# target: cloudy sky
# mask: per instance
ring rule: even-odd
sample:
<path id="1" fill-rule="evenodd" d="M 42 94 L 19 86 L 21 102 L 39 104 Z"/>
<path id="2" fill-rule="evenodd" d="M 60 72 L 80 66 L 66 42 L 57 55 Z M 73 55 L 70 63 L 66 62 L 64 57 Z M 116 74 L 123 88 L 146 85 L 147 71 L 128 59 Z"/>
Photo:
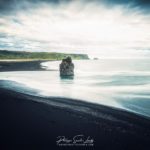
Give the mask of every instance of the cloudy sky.
<path id="1" fill-rule="evenodd" d="M 111 57 L 123 58 L 121 57 L 132 58 L 137 58 L 150 57 L 150 0 L 0 0 L 0 50 L 32 51 L 40 51 L 76 53 L 86 53 L 93 57 Z"/>

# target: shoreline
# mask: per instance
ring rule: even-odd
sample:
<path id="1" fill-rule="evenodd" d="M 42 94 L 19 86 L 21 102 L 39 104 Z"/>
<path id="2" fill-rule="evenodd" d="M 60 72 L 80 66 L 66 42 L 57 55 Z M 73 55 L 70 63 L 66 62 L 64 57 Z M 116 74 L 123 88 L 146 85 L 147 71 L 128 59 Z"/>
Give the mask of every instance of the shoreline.
<path id="1" fill-rule="evenodd" d="M 0 148 L 5 149 L 39 149 L 43 150 L 48 149 L 60 149 L 61 147 L 70 149 L 74 148 L 79 149 L 85 147 L 101 150 L 105 149 L 112 150 L 144 149 L 150 149 L 150 118 L 146 117 L 123 110 L 102 105 L 73 99 L 56 97 L 47 97 L 33 96 L 10 90 L 0 87 L 0 138 L 2 139 L 0 142 Z M 30 61 L 0 61 L 0 72 L 13 71 L 50 71 L 43 68 L 42 69 L 40 63 L 48 61 L 53 61 L 51 60 L 34 60 Z M 57 145 L 58 136 L 64 136 L 68 139 L 72 139 L 77 135 L 83 135 L 85 139 L 89 137 L 94 140 L 93 145 L 81 146 L 82 145 L 65 146 L 61 146 Z"/>
<path id="2" fill-rule="evenodd" d="M 15 61 L 17 60 L 13 61 L 12 60 L 6 61 L 2 61 L 1 59 L 0 64 L 0 72 L 15 71 L 49 71 L 47 70 L 43 68 L 42 68 L 40 64 L 43 62 L 51 61 L 53 60 L 29 60 L 23 61 L 24 60 L 19 61 Z"/>
<path id="3" fill-rule="evenodd" d="M 64 98 L 58 98 L 50 97 L 46 98 L 28 95 L 1 88 L 0 89 L 0 113 L 1 123 L 0 134 L 2 141 L 0 141 L 0 147 L 6 146 L 16 148 L 29 148 L 46 149 L 51 148 L 60 149 L 56 142 L 58 136 L 66 136 L 68 139 L 76 135 L 82 134 L 85 136 L 89 136 L 94 139 L 94 144 L 91 148 L 100 149 L 145 149 L 150 147 L 150 120 L 138 115 L 128 112 L 106 106 L 93 104 L 81 101 L 76 100 L 72 100 Z M 82 146 L 77 146 L 77 148 L 82 148 Z M 49 101 L 48 105 L 45 102 Z M 72 147 L 67 146 L 68 149 Z"/>

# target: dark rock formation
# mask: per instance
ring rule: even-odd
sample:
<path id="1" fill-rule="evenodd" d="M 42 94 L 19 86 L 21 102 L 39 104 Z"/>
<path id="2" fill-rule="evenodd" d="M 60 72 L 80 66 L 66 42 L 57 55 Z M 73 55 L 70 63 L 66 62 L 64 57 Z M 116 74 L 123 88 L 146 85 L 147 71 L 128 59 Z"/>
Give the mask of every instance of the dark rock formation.
<path id="1" fill-rule="evenodd" d="M 71 57 L 67 57 L 66 59 L 63 59 L 61 63 L 59 68 L 60 72 L 60 76 L 73 76 L 74 74 L 74 63 L 73 65 Z"/>

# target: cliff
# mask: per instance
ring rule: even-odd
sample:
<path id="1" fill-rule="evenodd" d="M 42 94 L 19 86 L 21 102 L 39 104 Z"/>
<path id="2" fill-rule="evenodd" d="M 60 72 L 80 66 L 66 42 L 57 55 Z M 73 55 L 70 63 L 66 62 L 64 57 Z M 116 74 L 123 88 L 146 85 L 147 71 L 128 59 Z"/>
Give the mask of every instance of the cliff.
<path id="1" fill-rule="evenodd" d="M 18 51 L 14 51 L 0 50 L 0 60 L 9 59 L 26 59 L 33 60 L 31 59 L 38 60 L 61 60 L 66 57 L 69 56 L 73 59 L 89 59 L 87 54 L 70 54 L 64 53 L 48 52 L 32 52 Z"/>

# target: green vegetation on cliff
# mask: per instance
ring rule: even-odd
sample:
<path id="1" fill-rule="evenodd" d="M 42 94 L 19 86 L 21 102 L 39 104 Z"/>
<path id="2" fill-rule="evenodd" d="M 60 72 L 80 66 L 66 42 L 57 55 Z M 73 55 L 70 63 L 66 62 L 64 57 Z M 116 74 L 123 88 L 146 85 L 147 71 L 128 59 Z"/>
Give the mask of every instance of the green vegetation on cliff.
<path id="1" fill-rule="evenodd" d="M 33 60 L 31 59 L 36 60 L 61 60 L 66 57 L 69 56 L 73 57 L 71 58 L 74 59 L 89 59 L 88 56 L 89 55 L 83 54 L 68 54 L 64 53 L 48 52 L 27 52 L 23 51 L 23 52 L 14 51 L 0 50 L 0 60 L 9 59 L 26 59 Z"/>

